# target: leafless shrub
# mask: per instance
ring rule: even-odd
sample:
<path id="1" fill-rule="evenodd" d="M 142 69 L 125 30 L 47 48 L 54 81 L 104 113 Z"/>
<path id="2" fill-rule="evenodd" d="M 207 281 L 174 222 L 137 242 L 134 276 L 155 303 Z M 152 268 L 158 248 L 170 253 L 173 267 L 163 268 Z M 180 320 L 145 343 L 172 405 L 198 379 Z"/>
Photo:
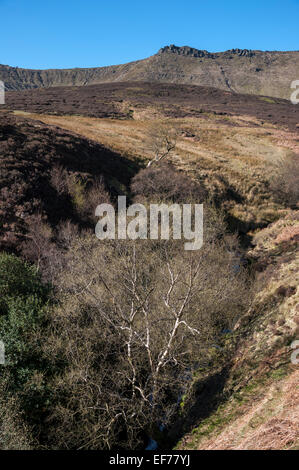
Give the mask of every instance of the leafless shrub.
<path id="1" fill-rule="evenodd" d="M 36 213 L 26 218 L 25 228 L 26 232 L 23 236 L 24 240 L 21 246 L 22 255 L 29 261 L 35 263 L 37 267 L 41 272 L 44 281 L 49 281 L 56 286 L 56 280 L 61 270 L 66 269 L 66 259 L 64 255 L 79 234 L 79 226 L 70 220 L 62 220 L 56 227 L 52 228 L 48 223 L 45 217 L 40 213 Z M 109 195 L 101 178 L 90 184 L 87 190 L 84 185 L 79 184 L 75 192 L 77 199 L 80 203 L 78 206 L 78 210 L 81 220 L 89 226 L 95 221 L 95 209 L 97 205 L 106 202 L 110 202 Z M 74 184 L 75 186 L 77 180 L 66 178 L 67 191 Z M 59 183 L 61 174 L 63 174 L 63 170 L 57 169 L 56 175 L 60 175 L 57 180 L 57 184 Z M 61 183 L 60 187 L 65 192 L 65 187 Z"/>
<path id="2" fill-rule="evenodd" d="M 39 212 L 27 218 L 26 223 L 27 232 L 25 236 L 25 240 L 22 245 L 22 252 L 24 257 L 37 265 L 37 268 L 40 268 L 42 263 L 46 256 L 51 252 L 54 247 L 52 241 L 53 233 L 51 228 L 43 218 L 43 217 Z"/>
<path id="3" fill-rule="evenodd" d="M 58 225 L 56 233 L 57 246 L 62 249 L 67 250 L 68 250 L 74 241 L 79 235 L 79 227 L 75 224 L 73 223 L 69 220 L 62 222 Z"/>
<path id="4" fill-rule="evenodd" d="M 25 241 L 21 244 L 22 255 L 29 261 L 35 264 L 42 275 L 43 280 L 56 286 L 56 281 L 61 271 L 66 268 L 66 259 L 65 254 L 76 237 L 78 237 L 79 231 L 78 226 L 67 220 L 60 223 L 54 230 L 49 226 L 40 213 L 37 213 L 28 218 L 26 224 L 27 232 L 25 236 Z"/>
<path id="5" fill-rule="evenodd" d="M 68 190 L 68 174 L 66 170 L 60 165 L 58 165 L 53 167 L 51 171 L 50 180 L 52 185 L 59 195 L 61 195 L 67 192 Z"/>
<path id="6" fill-rule="evenodd" d="M 105 186 L 103 178 L 101 177 L 93 181 L 84 181 L 82 178 L 75 175 L 72 175 L 68 177 L 67 185 L 68 183 L 68 191 L 70 195 L 77 212 L 84 221 L 93 222 L 95 218 L 94 214 L 97 206 L 102 203 L 110 203 L 110 196 Z"/>
<path id="7" fill-rule="evenodd" d="M 95 180 L 87 190 L 86 192 L 84 204 L 83 209 L 86 215 L 86 217 L 93 221 L 95 220 L 95 211 L 96 207 L 100 204 L 107 203 L 111 203 L 110 196 L 105 186 L 103 178 L 100 177 L 99 179 Z"/>
<path id="8" fill-rule="evenodd" d="M 294 208 L 296 207 L 299 201 L 299 155 L 292 155 L 282 160 L 277 164 L 275 169 L 275 173 L 272 178 L 271 183 L 271 187 L 277 200 L 290 206 Z"/>
<path id="9" fill-rule="evenodd" d="M 0 385 L 0 450 L 30 450 L 32 447 L 32 437 L 29 430 L 24 421 L 17 402 L 17 399 L 9 395 L 5 385 L 5 381 L 2 374 Z"/>
<path id="10" fill-rule="evenodd" d="M 131 189 L 136 199 L 141 200 L 139 199 L 145 198 L 152 201 L 155 200 L 161 200 L 185 203 L 190 202 L 195 202 L 202 203 L 206 196 L 206 193 L 202 186 L 192 180 L 185 174 L 175 169 L 173 165 L 162 161 L 161 164 L 152 166 L 150 168 L 142 169 L 132 180 Z"/>

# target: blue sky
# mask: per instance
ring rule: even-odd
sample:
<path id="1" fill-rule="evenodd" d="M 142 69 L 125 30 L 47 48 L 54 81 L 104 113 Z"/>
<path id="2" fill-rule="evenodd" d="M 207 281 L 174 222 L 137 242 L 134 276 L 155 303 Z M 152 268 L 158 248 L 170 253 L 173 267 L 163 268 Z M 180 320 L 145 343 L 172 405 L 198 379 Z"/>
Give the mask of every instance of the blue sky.
<path id="1" fill-rule="evenodd" d="M 238 0 L 215 1 L 199 0 L 195 1 L 161 0 L 130 0 L 126 1 L 114 0 L 0 0 L 0 32 L 1 36 L 0 55 L 0 63 L 27 68 L 58 68 L 99 66 L 122 63 L 147 57 L 157 52 L 160 47 L 170 44 L 190 46 L 211 51 L 220 51 L 238 47 L 243 48 L 269 50 L 299 50 L 299 0 Z"/>

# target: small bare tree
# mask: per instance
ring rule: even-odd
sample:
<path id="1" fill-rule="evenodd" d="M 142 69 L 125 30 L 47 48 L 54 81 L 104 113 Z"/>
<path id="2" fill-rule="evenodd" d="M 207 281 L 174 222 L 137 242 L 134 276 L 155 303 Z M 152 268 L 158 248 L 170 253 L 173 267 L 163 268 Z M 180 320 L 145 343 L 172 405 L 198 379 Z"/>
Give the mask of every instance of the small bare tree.
<path id="1" fill-rule="evenodd" d="M 158 122 L 160 123 L 154 123 L 150 128 L 148 132 L 147 139 L 148 148 L 151 152 L 153 154 L 153 158 L 148 163 L 147 167 L 151 166 L 154 162 L 158 162 L 164 159 L 169 156 L 176 146 L 178 131 L 175 127 L 167 123 Z"/>

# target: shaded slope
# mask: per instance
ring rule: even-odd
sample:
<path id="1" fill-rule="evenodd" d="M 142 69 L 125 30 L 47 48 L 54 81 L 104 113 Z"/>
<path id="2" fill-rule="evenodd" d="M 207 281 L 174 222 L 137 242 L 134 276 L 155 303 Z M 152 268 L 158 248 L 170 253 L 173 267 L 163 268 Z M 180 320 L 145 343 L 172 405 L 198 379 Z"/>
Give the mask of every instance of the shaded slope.
<path id="1" fill-rule="evenodd" d="M 106 186 L 112 195 L 125 191 L 129 184 L 130 178 L 136 170 L 136 164 L 99 144 L 59 128 L 1 113 L 0 118 L 0 218 L 0 249 L 18 249 L 18 244 L 26 228 L 26 221 L 34 214 L 38 213 L 52 226 L 56 226 L 60 221 L 71 220 L 85 226 L 78 208 L 76 202 L 84 188 L 92 185 L 95 180 L 103 177 Z M 59 184 L 66 184 L 63 177 L 72 183 L 73 195 L 59 188 Z M 61 167 L 65 175 L 55 184 L 53 171 L 58 171 Z"/>

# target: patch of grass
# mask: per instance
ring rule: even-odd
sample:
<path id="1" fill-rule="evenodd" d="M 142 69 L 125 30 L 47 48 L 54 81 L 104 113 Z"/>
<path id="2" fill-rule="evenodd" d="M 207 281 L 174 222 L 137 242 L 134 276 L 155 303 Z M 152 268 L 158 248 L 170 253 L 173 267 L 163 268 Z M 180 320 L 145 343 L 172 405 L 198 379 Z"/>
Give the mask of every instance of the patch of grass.
<path id="1" fill-rule="evenodd" d="M 266 97 L 260 97 L 260 100 L 264 101 L 271 104 L 275 104 L 277 103 L 274 99 Z"/>
<path id="2" fill-rule="evenodd" d="M 74 205 L 77 210 L 78 211 L 82 210 L 85 200 L 85 183 L 79 178 L 74 176 L 70 182 L 69 187 L 69 189 L 73 202 Z"/>

